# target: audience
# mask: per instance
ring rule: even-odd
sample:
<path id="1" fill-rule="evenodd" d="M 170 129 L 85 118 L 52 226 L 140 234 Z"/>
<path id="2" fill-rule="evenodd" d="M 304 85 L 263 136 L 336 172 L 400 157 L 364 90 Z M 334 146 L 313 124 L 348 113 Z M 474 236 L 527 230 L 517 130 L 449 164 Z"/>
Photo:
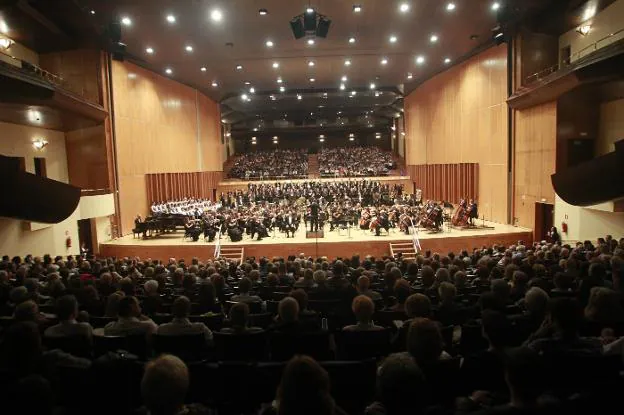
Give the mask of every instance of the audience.
<path id="1" fill-rule="evenodd" d="M 208 344 L 211 344 L 213 339 L 213 335 L 210 329 L 203 323 L 198 322 L 194 323 L 190 322 L 189 317 L 191 309 L 191 302 L 186 296 L 179 296 L 173 303 L 172 308 L 173 320 L 169 323 L 162 324 L 157 328 L 156 333 L 160 335 L 166 335 L 173 336 L 191 334 L 203 333 L 205 339 Z"/>
<path id="2" fill-rule="evenodd" d="M 136 297 L 130 296 L 124 296 L 119 301 L 118 317 L 117 321 L 107 324 L 104 330 L 105 335 L 112 336 L 122 336 L 140 334 L 150 335 L 157 330 L 157 325 L 149 318 L 141 314 L 141 308 Z"/>
<path id="3" fill-rule="evenodd" d="M 308 174 L 308 153 L 307 149 L 302 149 L 298 150 L 278 150 L 258 152 L 240 155 L 236 159 L 228 174 L 228 177 L 248 180 L 257 179 L 292 178 L 306 178 Z"/>
<path id="4" fill-rule="evenodd" d="M 372 319 L 375 311 L 375 306 L 373 301 L 367 296 L 363 295 L 360 295 L 353 299 L 352 310 L 358 324 L 346 326 L 342 330 L 349 331 L 359 331 L 382 330 L 385 328 L 375 325 Z"/>
<path id="5" fill-rule="evenodd" d="M 393 158 L 392 153 L 376 147 L 341 147 L 337 148 L 322 148 L 318 155 L 319 169 L 322 177 L 354 177 L 377 176 L 387 175 L 389 171 L 396 167 L 396 163 Z"/>

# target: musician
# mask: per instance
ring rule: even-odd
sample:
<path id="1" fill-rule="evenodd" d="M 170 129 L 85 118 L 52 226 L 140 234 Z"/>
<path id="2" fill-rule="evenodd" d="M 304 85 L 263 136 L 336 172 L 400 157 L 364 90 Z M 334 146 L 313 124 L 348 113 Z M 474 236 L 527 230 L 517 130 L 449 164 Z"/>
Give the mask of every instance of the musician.
<path id="1" fill-rule="evenodd" d="M 208 242 L 213 242 L 218 228 L 216 227 L 218 226 L 214 219 L 208 216 L 206 216 L 203 220 L 203 226 L 204 240 L 208 238 Z"/>
<path id="2" fill-rule="evenodd" d="M 184 225 L 185 231 L 185 237 L 190 237 L 195 242 L 197 242 L 201 233 L 201 230 L 199 225 L 197 222 L 197 220 L 188 218 L 187 219 Z"/>
<path id="3" fill-rule="evenodd" d="M 309 207 L 310 209 L 310 230 L 311 232 L 318 231 L 319 225 L 319 212 L 320 208 L 319 205 L 315 199 L 312 199 L 312 201 Z"/>
<path id="4" fill-rule="evenodd" d="M 338 207 L 336 207 L 333 213 L 330 217 L 330 231 L 333 231 L 333 229 L 340 226 L 340 224 L 344 222 L 343 210 Z"/>
<path id="5" fill-rule="evenodd" d="M 474 223 L 474 219 L 478 219 L 478 206 L 475 200 L 471 199 L 468 206 L 469 212 L 469 223 L 471 226 L 475 226 Z"/>
<path id="6" fill-rule="evenodd" d="M 299 224 L 298 224 L 296 216 L 291 212 L 288 214 L 283 216 L 282 219 L 282 228 L 283 230 L 286 234 L 287 238 L 290 237 L 294 237 L 294 234 L 297 229 Z"/>

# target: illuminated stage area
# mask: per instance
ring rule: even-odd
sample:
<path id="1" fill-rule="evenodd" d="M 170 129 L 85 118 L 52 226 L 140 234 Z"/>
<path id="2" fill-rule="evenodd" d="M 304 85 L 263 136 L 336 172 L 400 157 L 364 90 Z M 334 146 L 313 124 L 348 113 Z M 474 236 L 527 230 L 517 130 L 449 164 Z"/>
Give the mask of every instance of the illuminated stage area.
<path id="1" fill-rule="evenodd" d="M 389 234 L 382 230 L 381 236 L 375 236 L 372 232 L 358 229 L 329 231 L 329 225 L 325 225 L 325 238 L 307 239 L 302 225 L 293 238 L 286 238 L 286 234 L 276 231 L 260 241 L 252 240 L 246 235 L 241 242 L 232 242 L 227 238 L 222 238 L 221 247 L 244 247 L 244 256 L 266 257 L 295 255 L 302 254 L 315 256 L 325 256 L 329 258 L 350 257 L 355 254 L 379 256 L 390 255 L 390 243 L 412 241 L 411 237 L 391 228 Z M 212 258 L 214 253 L 214 243 L 204 242 L 202 238 L 196 242 L 183 238 L 183 231 L 146 239 L 139 239 L 129 235 L 100 244 L 100 255 L 121 257 L 134 256 L 164 260 L 172 257 L 189 259 L 195 257 L 202 259 Z M 422 249 L 441 253 L 497 244 L 509 245 L 521 240 L 527 243 L 532 242 L 532 231 L 524 228 L 485 222 L 486 228 L 481 228 L 462 230 L 444 227 L 444 231 L 439 233 L 420 230 L 419 237 Z"/>

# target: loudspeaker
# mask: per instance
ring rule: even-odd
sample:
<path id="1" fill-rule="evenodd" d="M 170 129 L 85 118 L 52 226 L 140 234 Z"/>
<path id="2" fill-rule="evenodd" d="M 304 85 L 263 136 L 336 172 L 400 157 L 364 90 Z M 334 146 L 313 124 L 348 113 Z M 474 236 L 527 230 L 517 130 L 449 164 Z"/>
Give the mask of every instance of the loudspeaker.
<path id="1" fill-rule="evenodd" d="M 322 230 L 320 230 L 316 232 L 310 231 L 306 231 L 306 238 L 310 239 L 319 238 L 324 238 L 324 231 Z"/>
<path id="2" fill-rule="evenodd" d="M 111 22 L 108 26 L 107 34 L 109 39 L 114 43 L 120 42 L 122 37 L 122 33 L 121 24 L 118 22 Z"/>
<path id="3" fill-rule="evenodd" d="M 305 36 L 305 32 L 301 19 L 298 17 L 290 21 L 290 23 L 293 34 L 296 39 L 299 39 Z"/>
<path id="4" fill-rule="evenodd" d="M 317 15 L 316 11 L 312 11 L 314 12 L 308 13 L 309 12 L 304 13 L 304 27 L 305 31 L 316 31 Z"/>
<path id="5" fill-rule="evenodd" d="M 111 51 L 112 57 L 113 60 L 123 62 L 125 59 L 127 45 L 121 42 L 117 42 L 112 45 Z"/>
<path id="6" fill-rule="evenodd" d="M 316 32 L 316 37 L 326 38 L 332 21 L 324 17 L 321 17 L 319 20 Z"/>

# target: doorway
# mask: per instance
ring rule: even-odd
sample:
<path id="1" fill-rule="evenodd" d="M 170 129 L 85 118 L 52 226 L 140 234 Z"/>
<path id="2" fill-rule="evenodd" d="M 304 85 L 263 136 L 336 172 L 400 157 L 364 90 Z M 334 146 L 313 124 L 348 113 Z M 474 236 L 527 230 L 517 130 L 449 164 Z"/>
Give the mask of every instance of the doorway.
<path id="1" fill-rule="evenodd" d="M 548 233 L 552 227 L 554 223 L 554 205 L 549 203 L 535 202 L 535 214 L 534 237 L 534 241 L 539 241 L 546 240 Z"/>
<path id="2" fill-rule="evenodd" d="M 78 221 L 78 231 L 80 252 L 89 255 L 94 254 L 94 233 L 92 229 L 92 219 L 83 219 Z"/>

